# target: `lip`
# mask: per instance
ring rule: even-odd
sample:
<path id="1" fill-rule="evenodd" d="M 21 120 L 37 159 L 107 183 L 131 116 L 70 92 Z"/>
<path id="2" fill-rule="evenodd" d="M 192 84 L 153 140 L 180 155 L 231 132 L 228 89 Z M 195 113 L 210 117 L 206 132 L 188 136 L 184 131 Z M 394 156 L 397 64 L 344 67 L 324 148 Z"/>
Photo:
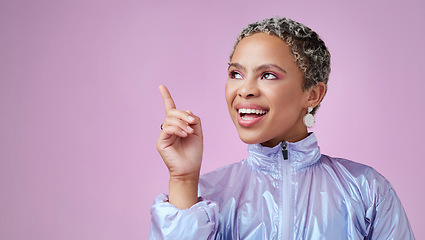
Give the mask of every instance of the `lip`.
<path id="1" fill-rule="evenodd" d="M 235 106 L 236 110 L 238 110 L 242 108 L 244 108 L 255 109 L 268 111 L 268 109 L 251 103 L 240 103 Z"/>
<path id="2" fill-rule="evenodd" d="M 240 103 L 236 105 L 236 111 L 237 115 L 238 123 L 241 127 L 251 127 L 263 119 L 267 114 L 268 113 L 268 109 L 251 103 Z M 267 111 L 265 114 L 255 118 L 251 119 L 243 119 L 239 113 L 238 110 L 242 108 L 246 108 L 251 109 L 262 110 Z"/>
<path id="3" fill-rule="evenodd" d="M 262 116 L 247 120 L 248 119 L 243 119 L 239 113 L 238 115 L 238 124 L 243 127 L 250 127 L 257 123 L 258 122 L 265 117 L 267 113 L 263 115 Z"/>

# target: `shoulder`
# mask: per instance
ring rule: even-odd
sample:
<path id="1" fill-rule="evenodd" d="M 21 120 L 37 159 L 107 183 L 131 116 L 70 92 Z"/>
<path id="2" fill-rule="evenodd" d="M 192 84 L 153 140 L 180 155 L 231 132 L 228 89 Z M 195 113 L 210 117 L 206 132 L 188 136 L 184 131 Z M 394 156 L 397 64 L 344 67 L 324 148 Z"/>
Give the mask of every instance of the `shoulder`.
<path id="1" fill-rule="evenodd" d="M 199 193 L 202 197 L 206 197 L 210 199 L 213 199 L 219 196 L 230 194 L 230 195 L 239 191 L 245 181 L 252 176 L 253 169 L 251 165 L 247 164 L 247 160 L 242 160 L 242 161 L 225 166 L 208 173 L 201 176 L 199 182 Z"/>
<path id="2" fill-rule="evenodd" d="M 227 184 L 231 182 L 234 182 L 234 179 L 240 177 L 244 172 L 249 171 L 250 171 L 251 167 L 247 164 L 246 165 L 246 160 L 242 160 L 242 161 L 228 165 L 225 166 L 217 169 L 211 172 L 201 175 L 199 181 L 200 187 L 207 188 L 215 188 L 219 187 L 219 185 L 223 184 Z"/>
<path id="3" fill-rule="evenodd" d="M 377 201 L 379 202 L 388 192 L 392 190 L 392 186 L 386 178 L 373 168 L 367 165 L 342 158 L 336 158 L 325 155 L 322 155 L 320 162 L 335 179 L 341 182 L 346 185 L 350 185 L 360 193 L 362 197 L 376 203 Z"/>
<path id="4" fill-rule="evenodd" d="M 337 171 L 342 171 L 348 175 L 357 179 L 362 180 L 381 180 L 389 184 L 389 182 L 377 171 L 372 167 L 365 164 L 359 163 L 348 159 L 331 157 L 326 155 L 322 155 L 322 159 L 321 160 L 322 164 L 329 165 L 333 169 Z"/>

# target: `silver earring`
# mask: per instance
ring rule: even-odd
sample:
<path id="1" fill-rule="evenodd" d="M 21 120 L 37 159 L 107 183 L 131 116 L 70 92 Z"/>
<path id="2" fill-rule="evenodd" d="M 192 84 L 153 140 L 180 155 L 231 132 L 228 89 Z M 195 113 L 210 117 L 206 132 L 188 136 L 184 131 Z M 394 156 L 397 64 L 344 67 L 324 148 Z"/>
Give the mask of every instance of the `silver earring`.
<path id="1" fill-rule="evenodd" d="M 308 113 L 304 116 L 303 121 L 305 126 L 309 128 L 311 128 L 314 124 L 315 123 L 315 119 L 314 117 L 311 113 L 313 109 L 313 107 L 308 107 Z"/>

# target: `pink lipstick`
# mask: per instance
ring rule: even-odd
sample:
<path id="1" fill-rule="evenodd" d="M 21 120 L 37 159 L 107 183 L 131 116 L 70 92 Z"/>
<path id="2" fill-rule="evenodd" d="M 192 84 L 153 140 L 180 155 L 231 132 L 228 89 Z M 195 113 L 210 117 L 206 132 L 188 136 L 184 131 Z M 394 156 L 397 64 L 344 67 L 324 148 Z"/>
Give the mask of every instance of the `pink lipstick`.
<path id="1" fill-rule="evenodd" d="M 248 103 L 241 103 L 235 106 L 238 112 L 238 122 L 240 126 L 245 127 L 251 127 L 262 119 L 264 118 L 268 111 L 269 110 L 265 108 L 260 106 Z"/>

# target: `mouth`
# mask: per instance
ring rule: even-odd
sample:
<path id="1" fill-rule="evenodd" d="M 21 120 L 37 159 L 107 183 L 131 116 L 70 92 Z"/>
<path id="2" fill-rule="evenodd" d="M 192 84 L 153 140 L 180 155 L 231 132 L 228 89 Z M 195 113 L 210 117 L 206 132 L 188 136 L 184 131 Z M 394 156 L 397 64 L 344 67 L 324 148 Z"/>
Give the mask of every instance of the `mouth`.
<path id="1" fill-rule="evenodd" d="M 260 109 L 259 107 L 253 108 L 243 107 L 245 108 L 237 108 L 238 116 L 238 122 L 241 127 L 251 127 L 265 117 L 268 112 L 268 110 L 264 109 Z"/>
<path id="2" fill-rule="evenodd" d="M 239 116 L 244 120 L 250 120 L 264 116 L 268 111 L 267 110 L 253 109 L 245 108 L 242 108 L 238 109 Z"/>

